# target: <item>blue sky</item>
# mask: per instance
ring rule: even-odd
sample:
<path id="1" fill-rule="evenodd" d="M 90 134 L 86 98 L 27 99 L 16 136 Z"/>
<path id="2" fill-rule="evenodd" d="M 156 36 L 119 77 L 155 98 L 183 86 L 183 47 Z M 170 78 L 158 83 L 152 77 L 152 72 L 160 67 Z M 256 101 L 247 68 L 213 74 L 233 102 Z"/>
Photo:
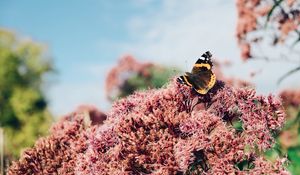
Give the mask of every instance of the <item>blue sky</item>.
<path id="1" fill-rule="evenodd" d="M 147 6 L 143 2 L 131 1 L 100 1 L 92 0 L 84 1 L 80 0 L 64 1 L 54 0 L 49 1 L 31 0 L 27 1 L 9 0 L 2 0 L 0 3 L 0 24 L 1 26 L 12 30 L 21 35 L 30 37 L 34 40 L 48 45 L 49 51 L 53 58 L 55 66 L 58 71 L 55 82 L 58 85 L 53 85 L 48 89 L 50 92 L 49 96 L 53 111 L 59 115 L 69 111 L 80 103 L 96 103 L 101 101 L 95 99 L 91 99 L 92 94 L 84 98 L 86 92 L 80 90 L 86 89 L 86 91 L 97 90 L 102 92 L 103 79 L 100 74 L 106 73 L 102 69 L 108 70 L 124 52 L 116 43 L 124 43 L 133 42 L 137 39 L 130 34 L 127 22 L 134 16 L 139 16 L 146 15 L 148 11 L 159 8 L 159 1 L 147 2 Z M 69 89 L 75 94 L 62 93 Z M 71 105 L 65 109 L 61 107 Z M 102 96 L 95 96 L 99 98 L 105 98 Z M 71 97 L 65 99 L 66 95 Z M 65 103 L 64 100 L 70 101 Z"/>
<path id="2" fill-rule="evenodd" d="M 31 0 L 27 1 L 7 0 L 2 0 L 0 3 L 0 21 L 1 26 L 7 27 L 23 35 L 32 37 L 35 40 L 48 44 L 55 61 L 57 68 L 62 72 L 66 65 L 74 66 L 98 62 L 105 63 L 110 63 L 119 57 L 118 48 L 109 48 L 105 47 L 106 42 L 113 43 L 118 43 L 134 41 L 134 37 L 130 36 L 126 23 L 133 15 L 143 15 L 150 9 L 156 8 L 158 2 L 149 3 L 149 6 L 143 6 L 133 1 L 96 1 L 91 0 L 85 1 L 80 0 L 64 1 L 55 0 L 47 1 Z M 110 52 L 114 50 L 117 52 Z"/>
<path id="3" fill-rule="evenodd" d="M 234 1 L 214 0 L 209 1 L 199 0 L 188 0 L 183 3 L 179 0 L 130 0 L 126 1 L 118 0 L 107 1 L 101 0 L 59 0 L 44 1 L 38 0 L 1 0 L 0 5 L 0 26 L 10 29 L 23 36 L 29 37 L 36 41 L 47 44 L 58 73 L 55 77 L 55 81 L 50 87 L 46 87 L 46 93 L 50 102 L 50 109 L 56 115 L 60 116 L 73 110 L 80 104 L 93 104 L 105 110 L 110 107 L 106 100 L 103 88 L 106 73 L 117 61 L 120 56 L 129 53 L 142 60 L 154 61 L 159 63 L 178 66 L 185 70 L 189 70 L 195 59 L 206 50 L 211 50 L 217 58 L 232 60 L 236 66 L 224 73 L 226 74 L 249 79 L 249 72 L 264 69 L 263 73 L 253 81 L 261 92 L 270 92 L 275 91 L 276 76 L 273 76 L 276 69 L 276 74 L 281 74 L 293 66 L 287 64 L 284 70 L 279 63 L 267 69 L 265 62 L 255 62 L 243 64 L 239 58 L 239 51 L 234 37 L 236 18 L 236 14 Z M 288 80 L 286 84 L 296 84 Z"/>

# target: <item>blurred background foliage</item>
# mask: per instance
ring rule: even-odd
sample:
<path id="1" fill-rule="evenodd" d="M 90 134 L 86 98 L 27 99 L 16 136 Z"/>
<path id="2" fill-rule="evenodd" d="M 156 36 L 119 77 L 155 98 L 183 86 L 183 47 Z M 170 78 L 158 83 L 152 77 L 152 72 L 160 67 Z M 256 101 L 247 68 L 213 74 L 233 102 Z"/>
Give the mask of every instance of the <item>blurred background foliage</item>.
<path id="1" fill-rule="evenodd" d="M 138 90 L 144 90 L 156 88 L 160 88 L 164 85 L 169 81 L 171 77 L 175 76 L 175 74 L 180 71 L 179 70 L 175 68 L 170 67 L 164 67 L 156 65 L 150 67 L 145 70 L 149 73 L 145 75 L 138 73 L 132 73 L 132 74 L 129 78 L 125 80 L 121 87 L 120 86 L 121 90 L 118 98 L 126 97 L 127 96 Z"/>
<path id="2" fill-rule="evenodd" d="M 37 139 L 39 137 L 46 134 L 52 121 L 52 117 L 47 108 L 47 103 L 42 88 L 44 81 L 44 76 L 54 70 L 50 61 L 50 60 L 46 54 L 46 48 L 42 45 L 29 40 L 22 40 L 16 35 L 14 33 L 4 29 L 0 29 L 0 110 L 0 126 L 4 129 L 5 151 L 4 153 L 6 160 L 18 158 L 22 149 L 32 146 Z"/>
<path id="3" fill-rule="evenodd" d="M 279 156 L 283 157 L 287 155 L 289 162 L 287 166 L 291 173 L 295 175 L 300 174 L 300 102 L 300 90 L 289 90 L 288 91 L 284 91 L 279 95 L 283 98 L 283 103 L 285 107 L 287 115 L 287 119 L 285 125 L 281 131 L 281 132 L 276 134 L 277 143 L 274 148 L 266 152 L 266 157 L 271 160 L 275 160 Z M 291 99 L 295 99 L 296 96 L 297 101 L 291 101 Z"/>
<path id="4" fill-rule="evenodd" d="M 160 65 L 152 63 L 147 63 L 140 62 L 132 56 L 128 55 L 127 56 L 121 57 L 117 65 L 114 66 L 109 72 L 106 78 L 106 94 L 109 100 L 112 102 L 116 100 L 127 96 L 132 94 L 136 91 L 151 89 L 155 88 L 159 88 L 166 84 L 171 78 L 177 75 L 181 72 L 179 68 Z"/>

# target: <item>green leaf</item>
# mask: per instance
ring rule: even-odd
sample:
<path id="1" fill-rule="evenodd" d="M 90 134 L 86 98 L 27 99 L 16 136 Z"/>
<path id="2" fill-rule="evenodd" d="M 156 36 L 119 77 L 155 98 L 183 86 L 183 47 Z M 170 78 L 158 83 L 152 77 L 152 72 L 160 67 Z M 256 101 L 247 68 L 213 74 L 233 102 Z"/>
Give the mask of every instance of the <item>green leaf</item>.
<path id="1" fill-rule="evenodd" d="M 236 165 L 235 166 L 240 170 L 242 171 L 245 170 L 243 171 L 253 169 L 255 166 L 253 162 L 253 160 L 245 160 L 247 159 L 243 160 L 240 162 L 236 163 Z"/>
<path id="2" fill-rule="evenodd" d="M 244 128 L 243 130 L 243 122 L 240 120 L 236 121 L 233 123 L 233 128 L 238 132 L 243 132 Z"/>
<path id="3" fill-rule="evenodd" d="M 297 147 L 293 147 L 288 149 L 288 158 L 290 161 L 288 167 L 288 169 L 293 173 L 291 174 L 295 174 L 295 175 L 300 173 L 300 148 L 299 146 Z"/>

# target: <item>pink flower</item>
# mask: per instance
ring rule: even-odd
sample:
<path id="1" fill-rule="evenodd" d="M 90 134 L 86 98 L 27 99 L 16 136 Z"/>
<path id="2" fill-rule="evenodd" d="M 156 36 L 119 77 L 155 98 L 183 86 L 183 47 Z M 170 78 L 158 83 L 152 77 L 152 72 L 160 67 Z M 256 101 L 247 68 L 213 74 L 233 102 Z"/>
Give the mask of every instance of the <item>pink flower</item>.
<path id="1" fill-rule="evenodd" d="M 9 170 L 10 174 L 16 173 L 31 174 L 53 173 L 86 174 L 182 174 L 186 173 L 221 174 L 273 174 L 277 173 L 288 174 L 283 165 L 284 159 L 279 159 L 275 164 L 262 158 L 257 149 L 263 152 L 272 147 L 275 141 L 271 134 L 282 127 L 285 117 L 280 101 L 272 96 L 264 97 L 256 94 L 253 89 L 235 88 L 225 85 L 219 80 L 207 95 L 199 96 L 189 87 L 179 84 L 174 80 L 166 87 L 161 89 L 135 93 L 127 98 L 115 102 L 105 121 L 102 125 L 84 125 L 83 115 L 76 115 L 72 117 L 68 117 L 56 125 L 50 136 L 38 142 L 34 148 L 30 149 L 28 153 L 23 155 L 20 160 L 12 165 Z M 245 161 L 254 166 L 247 168 L 241 166 Z M 235 123 L 240 123 L 241 127 L 234 127 Z"/>

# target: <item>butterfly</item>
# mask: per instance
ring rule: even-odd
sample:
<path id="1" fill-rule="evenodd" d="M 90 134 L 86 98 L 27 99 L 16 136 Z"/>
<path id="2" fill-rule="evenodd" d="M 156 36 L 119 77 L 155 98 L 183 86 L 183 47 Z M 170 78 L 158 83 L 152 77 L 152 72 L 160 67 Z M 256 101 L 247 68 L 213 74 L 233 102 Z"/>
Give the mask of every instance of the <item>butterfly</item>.
<path id="1" fill-rule="evenodd" d="M 177 81 L 182 84 L 184 84 L 191 87 L 199 94 L 204 95 L 215 85 L 216 81 L 216 76 L 212 71 L 212 67 L 213 65 L 211 60 L 212 54 L 208 51 L 201 56 L 194 65 L 191 74 L 190 72 L 186 72 L 186 74 L 181 76 L 177 78 Z"/>

